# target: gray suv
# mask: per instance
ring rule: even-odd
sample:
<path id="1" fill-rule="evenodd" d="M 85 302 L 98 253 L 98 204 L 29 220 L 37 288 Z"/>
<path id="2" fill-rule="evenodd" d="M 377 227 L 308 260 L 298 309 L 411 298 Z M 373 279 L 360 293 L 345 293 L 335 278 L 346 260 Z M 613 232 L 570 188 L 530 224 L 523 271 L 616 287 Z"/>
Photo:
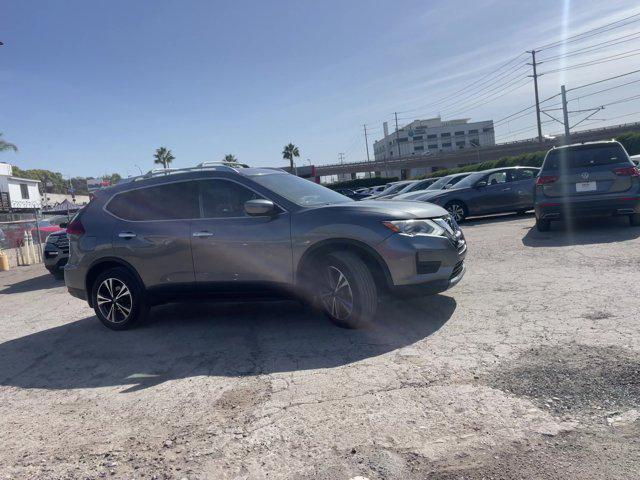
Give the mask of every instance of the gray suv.
<path id="1" fill-rule="evenodd" d="M 403 292 L 411 294 L 430 294 L 444 291 L 459 282 L 465 271 L 463 262 L 467 247 L 461 230 L 444 208 L 416 202 L 355 201 L 315 183 L 275 169 L 237 168 L 228 165 L 202 164 L 194 168 L 146 174 L 102 191 L 66 226 L 70 244 L 70 257 L 65 268 L 65 283 L 71 295 L 88 301 L 103 324 L 112 329 L 125 329 L 144 317 L 153 304 L 199 297 L 273 297 L 274 293 L 301 298 L 324 310 L 337 325 L 357 328 L 374 318 L 379 296 L 386 292 Z"/>
<path id="2" fill-rule="evenodd" d="M 537 230 L 548 231 L 552 221 L 575 217 L 584 217 L 622 215 L 629 217 L 631 225 L 640 225 L 640 171 L 632 162 L 623 146 L 617 141 L 604 141 L 564 146 L 551 149 L 545 157 L 540 173 L 537 178 L 534 197 Z"/>

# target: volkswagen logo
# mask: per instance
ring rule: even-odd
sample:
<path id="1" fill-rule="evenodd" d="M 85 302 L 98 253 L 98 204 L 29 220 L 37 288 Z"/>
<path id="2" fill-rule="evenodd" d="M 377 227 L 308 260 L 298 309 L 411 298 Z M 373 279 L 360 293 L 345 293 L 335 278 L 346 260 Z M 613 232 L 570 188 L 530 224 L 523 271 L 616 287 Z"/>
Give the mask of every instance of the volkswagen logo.
<path id="1" fill-rule="evenodd" d="M 581 178 L 584 180 L 588 180 L 589 178 L 589 172 L 582 172 L 581 174 Z"/>

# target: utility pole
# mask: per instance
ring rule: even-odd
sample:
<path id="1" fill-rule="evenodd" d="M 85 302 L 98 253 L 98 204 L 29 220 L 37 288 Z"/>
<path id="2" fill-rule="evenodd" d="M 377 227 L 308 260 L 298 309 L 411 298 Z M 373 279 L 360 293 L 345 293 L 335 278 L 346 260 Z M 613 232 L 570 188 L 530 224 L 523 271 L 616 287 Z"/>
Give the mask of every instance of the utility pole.
<path id="1" fill-rule="evenodd" d="M 344 164 L 344 156 L 345 154 L 341 152 L 341 153 L 338 154 L 341 166 L 342 165 Z"/>
<path id="2" fill-rule="evenodd" d="M 370 163 L 370 158 L 368 144 L 368 140 L 366 124 L 363 125 L 364 131 L 365 143 L 366 147 L 367 161 L 367 163 Z M 371 178 L 371 171 L 369 171 L 369 178 Z"/>
<path id="3" fill-rule="evenodd" d="M 396 135 L 396 140 L 398 155 L 398 159 L 399 159 L 401 155 L 399 141 L 399 134 L 398 119 L 397 112 L 394 112 L 395 119 Z"/>
<path id="4" fill-rule="evenodd" d="M 535 102 L 537 122 L 538 138 L 539 143 L 543 142 L 541 123 L 540 109 L 538 87 L 538 77 L 541 76 L 537 74 L 537 69 L 536 56 L 535 58 L 536 51 L 532 49 L 532 50 L 527 53 L 531 53 L 532 57 L 532 63 L 533 73 L 532 77 L 534 81 Z"/>
<path id="5" fill-rule="evenodd" d="M 571 144 L 570 135 L 570 129 L 568 111 L 567 107 L 566 92 L 565 85 L 561 85 L 561 90 L 562 105 L 563 113 L 563 119 L 565 135 L 565 144 Z"/>

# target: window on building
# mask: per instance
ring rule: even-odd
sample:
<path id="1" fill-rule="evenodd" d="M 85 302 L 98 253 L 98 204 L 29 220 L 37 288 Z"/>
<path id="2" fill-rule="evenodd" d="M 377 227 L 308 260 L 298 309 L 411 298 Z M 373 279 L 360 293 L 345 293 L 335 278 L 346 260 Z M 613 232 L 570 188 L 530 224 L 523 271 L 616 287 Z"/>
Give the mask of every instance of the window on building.
<path id="1" fill-rule="evenodd" d="M 429 150 L 436 150 L 438 149 L 438 145 L 436 144 L 429 144 L 428 147 Z"/>
<path id="2" fill-rule="evenodd" d="M 452 146 L 453 145 L 449 142 L 445 143 L 443 143 L 442 146 L 443 148 L 447 148 Z"/>
<path id="3" fill-rule="evenodd" d="M 483 132 L 492 132 L 495 130 L 491 127 L 485 127 L 484 129 L 483 127 Z"/>
<path id="4" fill-rule="evenodd" d="M 470 146 L 479 147 L 480 145 L 480 143 L 479 138 L 473 138 L 469 139 Z"/>
<path id="5" fill-rule="evenodd" d="M 447 138 L 451 137 L 451 134 L 448 132 L 443 132 L 445 133 L 441 133 L 441 137 L 443 138 Z"/>
<path id="6" fill-rule="evenodd" d="M 420 146 L 422 145 L 418 146 L 414 146 L 414 151 L 422 151 L 424 150 L 424 146 Z"/>
<path id="7" fill-rule="evenodd" d="M 423 136 L 414 136 L 413 139 L 415 141 L 421 141 L 423 140 Z"/>
<path id="8" fill-rule="evenodd" d="M 463 149 L 465 146 L 465 142 L 463 141 L 458 141 L 460 142 L 456 142 L 456 146 L 460 149 Z"/>
<path id="9" fill-rule="evenodd" d="M 427 139 L 437 139 L 437 135 L 435 134 L 429 134 L 428 136 L 427 134 Z"/>
<path id="10" fill-rule="evenodd" d="M 408 142 L 406 141 L 408 141 L 408 137 L 401 137 L 399 138 L 398 139 L 398 143 Z"/>
<path id="11" fill-rule="evenodd" d="M 29 199 L 28 185 L 26 184 L 20 184 L 21 198 L 24 199 Z"/>
<path id="12" fill-rule="evenodd" d="M 455 134 L 457 136 L 464 136 L 465 134 L 465 132 L 463 131 L 456 131 Z"/>
<path id="13" fill-rule="evenodd" d="M 471 129 L 473 130 L 469 130 L 468 133 L 471 134 L 478 134 L 478 130 L 476 129 Z"/>

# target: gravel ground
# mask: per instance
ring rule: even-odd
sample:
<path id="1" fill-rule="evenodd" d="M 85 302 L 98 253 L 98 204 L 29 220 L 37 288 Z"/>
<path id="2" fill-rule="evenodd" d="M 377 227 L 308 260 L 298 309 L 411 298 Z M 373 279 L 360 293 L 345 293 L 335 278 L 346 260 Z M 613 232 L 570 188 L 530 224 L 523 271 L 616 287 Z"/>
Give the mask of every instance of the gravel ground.
<path id="1" fill-rule="evenodd" d="M 102 327 L 86 304 L 67 295 L 64 285 L 36 265 L 0 274 L 0 478 L 74 478 L 350 479 L 358 476 L 374 479 L 640 478 L 640 329 L 638 316 L 640 273 L 640 228 L 628 228 L 625 218 L 583 223 L 541 234 L 532 229 L 533 217 L 508 216 L 472 221 L 464 227 L 470 247 L 467 274 L 462 283 L 445 294 L 420 299 L 385 301 L 374 328 L 352 332 L 333 327 L 326 319 L 292 302 L 169 305 L 153 310 L 151 322 L 130 332 L 113 332 Z"/>

